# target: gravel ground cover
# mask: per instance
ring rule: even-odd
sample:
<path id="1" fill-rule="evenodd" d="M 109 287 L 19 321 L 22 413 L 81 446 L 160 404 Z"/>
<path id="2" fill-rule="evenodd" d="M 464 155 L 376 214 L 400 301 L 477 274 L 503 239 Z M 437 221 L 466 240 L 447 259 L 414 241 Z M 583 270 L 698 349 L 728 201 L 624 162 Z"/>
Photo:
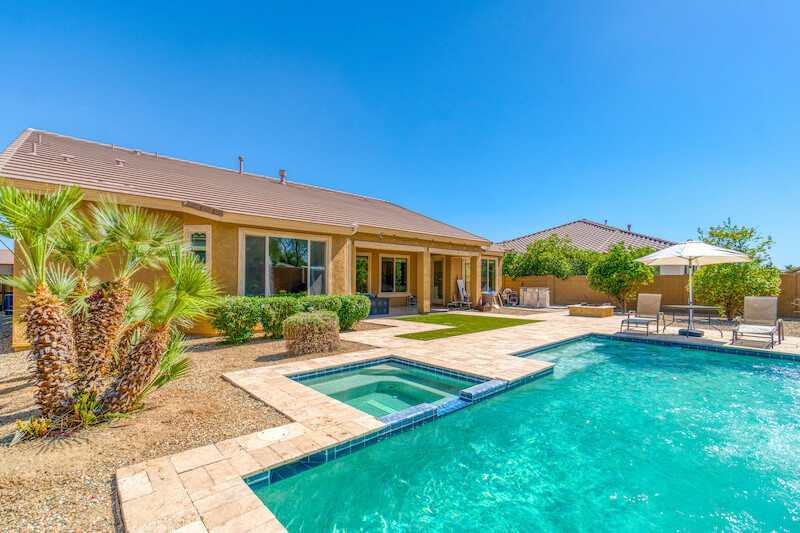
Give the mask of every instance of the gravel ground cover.
<path id="1" fill-rule="evenodd" d="M 0 494 L 0 532 L 31 531 L 122 531 L 113 488 L 113 474 L 117 468 L 290 422 L 284 416 L 219 377 L 225 372 L 321 356 L 317 353 L 295 358 L 285 357 L 285 342 L 259 339 L 237 346 L 220 346 L 217 339 L 189 339 L 195 369 L 188 377 L 168 384 L 150 396 L 145 410 L 128 419 L 119 419 L 112 424 L 68 437 L 25 443 L 12 447 L 8 446 L 16 427 L 16 420 L 38 415 L 25 352 L 13 353 L 6 335 L 0 341 Z M 343 341 L 339 351 L 321 355 L 358 351 L 370 348 L 362 344 Z"/>

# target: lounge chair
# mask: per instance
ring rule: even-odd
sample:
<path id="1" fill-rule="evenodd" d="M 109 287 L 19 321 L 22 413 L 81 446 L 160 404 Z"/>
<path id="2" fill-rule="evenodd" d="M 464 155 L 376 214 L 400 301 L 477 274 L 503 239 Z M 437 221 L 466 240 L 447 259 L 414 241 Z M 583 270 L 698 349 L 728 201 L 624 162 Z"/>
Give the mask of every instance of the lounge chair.
<path id="1" fill-rule="evenodd" d="M 453 301 L 447 304 L 448 309 L 449 308 L 467 310 L 471 309 L 472 307 L 464 282 L 464 280 L 458 279 L 457 284 L 460 293 L 453 295 Z"/>
<path id="2" fill-rule="evenodd" d="M 784 332 L 783 321 L 777 317 L 778 297 L 744 297 L 744 317 L 738 316 L 735 319 L 737 323 L 733 330 L 732 344 L 746 336 L 769 337 L 769 343 L 765 348 L 774 348 L 776 334 L 779 345 L 785 337 Z"/>
<path id="3" fill-rule="evenodd" d="M 629 311 L 627 318 L 622 321 L 620 328 L 620 333 L 625 325 L 629 331 L 631 327 L 646 327 L 646 335 L 649 335 L 649 328 L 652 323 L 655 323 L 656 328 L 655 332 L 658 333 L 659 329 L 659 319 L 663 320 L 665 331 L 666 325 L 666 320 L 665 315 L 661 310 L 662 294 L 645 294 L 643 293 L 638 295 L 637 304 L 637 309 L 634 311 Z"/>

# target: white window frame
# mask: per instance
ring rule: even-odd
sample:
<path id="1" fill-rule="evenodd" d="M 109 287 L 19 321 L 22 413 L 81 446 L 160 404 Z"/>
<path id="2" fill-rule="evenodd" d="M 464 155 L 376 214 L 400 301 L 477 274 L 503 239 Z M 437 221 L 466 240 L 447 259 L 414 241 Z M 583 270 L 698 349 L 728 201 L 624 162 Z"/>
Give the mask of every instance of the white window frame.
<path id="1" fill-rule="evenodd" d="M 262 230 L 255 228 L 239 228 L 238 235 L 239 250 L 238 253 L 238 295 L 244 295 L 245 275 L 245 236 L 251 236 L 264 237 L 266 240 L 265 254 L 265 296 L 271 296 L 270 289 L 271 263 L 269 259 L 269 237 L 280 238 L 302 239 L 310 241 L 325 242 L 326 246 L 325 255 L 325 279 L 326 293 L 331 295 L 331 265 L 332 239 L 330 236 L 288 232 L 281 232 Z M 310 261 L 310 245 L 309 247 L 309 263 Z M 310 264 L 306 267 L 310 270 Z"/>
<path id="2" fill-rule="evenodd" d="M 379 272 L 378 287 L 379 291 L 377 297 L 406 297 L 412 295 L 410 289 L 411 265 L 410 256 L 402 254 L 382 253 L 379 256 L 379 261 L 378 274 Z M 406 282 L 407 290 L 404 292 L 382 292 L 382 263 L 384 258 L 399 259 L 406 259 L 407 269 L 406 273 L 407 277 Z M 396 281 L 393 275 L 393 289 Z"/>
<path id="3" fill-rule="evenodd" d="M 359 257 L 367 257 L 367 294 L 372 294 L 371 287 L 371 272 L 372 254 L 368 253 L 358 253 L 357 250 L 354 255 L 355 259 L 353 268 L 356 269 Z M 357 279 L 356 282 L 356 286 L 353 287 L 353 294 L 356 294 L 357 286 Z"/>
<path id="4" fill-rule="evenodd" d="M 183 225 L 184 233 L 184 240 L 191 251 L 191 233 L 206 233 L 206 256 L 205 265 L 208 271 L 212 271 L 213 250 L 212 246 L 213 242 L 212 231 L 212 224 L 196 224 L 192 225 Z"/>

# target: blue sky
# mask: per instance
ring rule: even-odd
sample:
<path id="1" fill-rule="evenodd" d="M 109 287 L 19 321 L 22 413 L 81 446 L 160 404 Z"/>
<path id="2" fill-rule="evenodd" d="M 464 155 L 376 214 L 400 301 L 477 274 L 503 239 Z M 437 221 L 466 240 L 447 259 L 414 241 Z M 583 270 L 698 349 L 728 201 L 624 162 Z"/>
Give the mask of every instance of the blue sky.
<path id="1" fill-rule="evenodd" d="M 585 217 L 672 240 L 683 240 L 727 217 L 775 237 L 773 256 L 777 265 L 800 264 L 800 238 L 797 231 L 800 181 L 800 5 L 792 2 L 465 2 L 353 4 L 284 2 L 224 7 L 200 3 L 79 3 L 18 2 L 0 7 L 2 64 L 0 143 L 5 146 L 27 126 L 235 169 L 242 153 L 247 171 L 271 175 L 286 167 L 289 179 L 387 199 L 497 241 Z"/>

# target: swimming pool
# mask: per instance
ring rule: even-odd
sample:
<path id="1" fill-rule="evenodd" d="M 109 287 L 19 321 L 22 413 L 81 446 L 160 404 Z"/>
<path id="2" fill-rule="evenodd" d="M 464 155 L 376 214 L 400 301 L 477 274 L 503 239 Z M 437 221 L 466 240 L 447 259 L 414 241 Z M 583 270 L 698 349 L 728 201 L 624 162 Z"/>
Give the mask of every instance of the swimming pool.
<path id="1" fill-rule="evenodd" d="M 309 378 L 303 376 L 299 379 L 305 385 L 376 417 L 381 417 L 424 403 L 439 406 L 458 398 L 461 390 L 466 389 L 482 380 L 438 373 L 428 369 L 412 367 L 400 361 L 391 361 L 317 377 Z"/>
<path id="2" fill-rule="evenodd" d="M 719 528 L 739 531 L 796 530 L 800 527 L 800 369 L 794 362 L 596 338 L 590 338 L 531 355 L 557 364 L 553 376 L 499 395 L 421 427 L 269 485 L 250 485 L 289 531 L 535 531 L 654 530 L 704 531 Z"/>

